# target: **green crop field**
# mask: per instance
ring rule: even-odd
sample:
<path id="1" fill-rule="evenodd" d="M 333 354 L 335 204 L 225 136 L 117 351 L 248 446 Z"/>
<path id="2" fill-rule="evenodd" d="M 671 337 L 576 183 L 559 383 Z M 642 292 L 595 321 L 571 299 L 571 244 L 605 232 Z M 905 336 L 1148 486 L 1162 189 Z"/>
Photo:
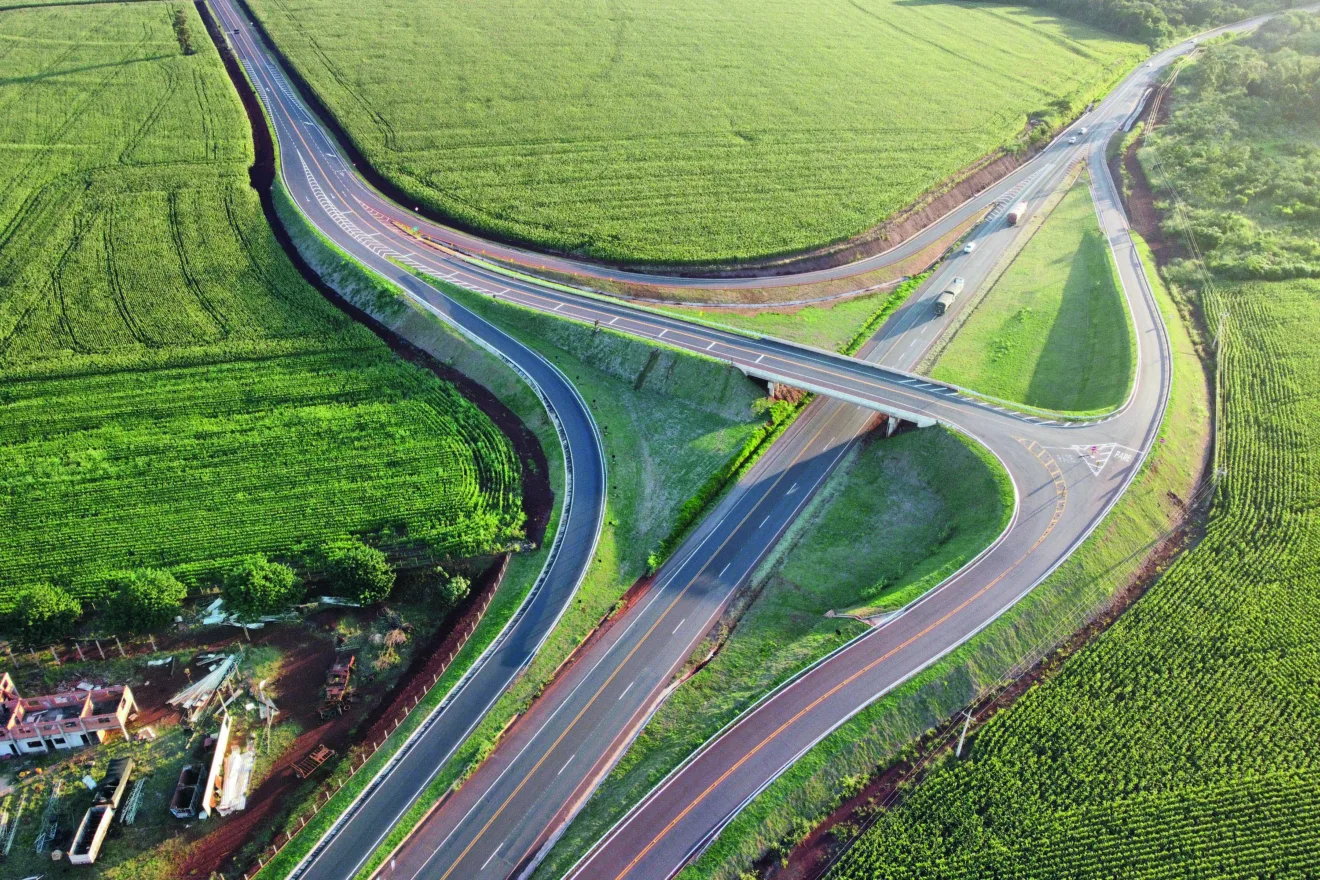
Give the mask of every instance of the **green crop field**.
<path id="1" fill-rule="evenodd" d="M 1319 281 L 1247 284 L 1223 292 L 1234 333 L 1225 355 L 1226 405 L 1222 461 L 1227 470 L 1203 543 L 1180 559 L 1149 593 L 1048 683 L 1029 692 L 1012 710 L 995 716 L 973 740 L 970 760 L 947 764 L 916 789 L 901 808 L 883 817 L 833 876 L 840 878 L 913 877 L 1309 877 L 1320 863 L 1320 743 L 1310 734 L 1320 722 L 1320 650 L 1314 635 L 1320 616 L 1320 567 L 1313 549 L 1320 538 L 1320 457 L 1311 438 L 1320 427 Z"/>
<path id="2" fill-rule="evenodd" d="M 963 762 L 947 759 L 896 809 L 883 815 L 831 876 L 835 878 L 964 877 L 1312 877 L 1320 868 L 1320 742 L 1311 734 L 1320 724 L 1320 650 L 1315 635 L 1320 617 L 1320 457 L 1313 438 L 1320 424 L 1320 279 L 1221 281 L 1251 269 L 1269 277 L 1282 265 L 1298 266 L 1297 207 L 1307 203 L 1305 162 L 1317 152 L 1314 120 L 1278 114 L 1276 87 L 1299 72 L 1320 70 L 1320 20 L 1300 17 L 1275 23 L 1251 41 L 1210 48 L 1175 96 L 1171 121 L 1147 158 L 1156 184 L 1175 179 L 1184 208 L 1164 189 L 1164 233 L 1184 247 L 1191 228 L 1220 284 L 1183 261 L 1170 267 L 1175 277 L 1196 277 L 1208 326 L 1226 328 L 1220 358 L 1222 414 L 1218 455 L 1221 476 L 1202 542 L 1180 558 L 1110 629 L 977 732 Z M 1285 215 L 1272 218 L 1248 159 L 1273 153 L 1287 158 L 1267 185 L 1296 194 Z M 1206 230 L 1238 230 L 1250 218 L 1263 245 L 1246 260 L 1245 238 L 1204 236 Z M 1243 64 L 1250 80 L 1216 74 L 1220 64 Z M 1192 149 L 1192 128 L 1200 127 L 1211 143 Z M 1294 107 L 1317 99 L 1312 93 L 1292 91 Z"/>
<path id="3" fill-rule="evenodd" d="M 1089 191 L 1087 174 L 1082 174 L 987 294 L 938 358 L 931 375 L 1000 398 L 1050 410 L 1083 412 L 1115 408 L 1127 398 L 1135 366 L 1135 346 L 1128 309 L 1121 293 L 1108 245 L 1101 231 Z"/>
<path id="4" fill-rule="evenodd" d="M 1055 119 L 1080 108 L 1144 53 L 1144 48 L 1077 22 L 1041 11 L 1006 5 L 865 0 L 825 0 L 807 5 L 781 0 L 622 0 L 614 3 L 550 0 L 540 3 L 379 0 L 249 0 L 258 20 L 375 167 L 416 202 L 478 229 L 552 249 L 633 262 L 709 262 L 792 252 L 861 233 L 913 201 L 918 195 L 998 147 L 1017 143 L 1030 113 Z"/>
<path id="5" fill-rule="evenodd" d="M 0 526 L 6 535 L 0 561 L 0 607 L 17 586 L 47 580 L 94 599 L 105 569 L 166 566 L 194 583 L 203 582 L 227 559 L 253 552 L 281 554 L 337 534 L 363 534 L 387 548 L 463 557 L 504 545 L 522 527 L 520 465 L 507 438 L 452 386 L 397 358 L 372 333 L 335 308 L 301 278 L 274 239 L 246 175 L 253 147 L 244 112 L 192 5 L 133 3 L 11 10 L 0 17 L 0 352 Z M 183 9 L 195 54 L 186 54 L 172 18 Z"/>

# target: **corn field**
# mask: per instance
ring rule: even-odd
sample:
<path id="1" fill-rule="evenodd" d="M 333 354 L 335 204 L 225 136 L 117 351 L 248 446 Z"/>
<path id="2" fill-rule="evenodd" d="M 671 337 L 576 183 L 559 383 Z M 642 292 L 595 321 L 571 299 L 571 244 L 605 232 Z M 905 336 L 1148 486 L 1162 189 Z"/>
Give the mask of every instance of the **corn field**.
<path id="1" fill-rule="evenodd" d="M 1224 351 L 1224 474 L 1203 542 L 1184 556 L 1101 638 L 1068 662 L 1056 677 L 1030 691 L 1009 711 L 998 714 L 971 740 L 971 759 L 947 760 L 892 813 L 881 818 L 835 870 L 836 878 L 921 877 L 1307 877 L 1320 865 L 1320 739 L 1320 513 L 1320 356 L 1320 281 L 1295 281 L 1220 288 L 1220 298 L 1234 332 Z"/>

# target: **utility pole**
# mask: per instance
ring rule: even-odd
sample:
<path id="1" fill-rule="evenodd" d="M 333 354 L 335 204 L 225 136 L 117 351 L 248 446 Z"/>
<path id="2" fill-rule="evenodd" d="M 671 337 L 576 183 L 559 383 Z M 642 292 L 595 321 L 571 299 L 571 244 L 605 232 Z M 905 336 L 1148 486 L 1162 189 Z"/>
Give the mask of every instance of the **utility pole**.
<path id="1" fill-rule="evenodd" d="M 965 720 L 956 750 L 955 754 L 955 758 L 960 758 L 972 716 L 972 712 L 969 708 L 965 714 Z"/>

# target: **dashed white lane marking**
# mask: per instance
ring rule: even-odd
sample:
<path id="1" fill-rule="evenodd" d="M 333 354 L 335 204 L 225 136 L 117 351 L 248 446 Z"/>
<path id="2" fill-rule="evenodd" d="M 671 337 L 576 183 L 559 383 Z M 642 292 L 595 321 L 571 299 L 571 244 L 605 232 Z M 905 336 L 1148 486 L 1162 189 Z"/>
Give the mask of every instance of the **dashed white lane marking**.
<path id="1" fill-rule="evenodd" d="M 617 316 L 612 318 L 611 319 L 608 323 L 612 325 L 618 321 L 618 317 Z"/>
<path id="2" fill-rule="evenodd" d="M 706 346 L 706 350 L 709 350 L 713 348 L 716 343 L 717 342 L 711 342 Z"/>
<path id="3" fill-rule="evenodd" d="M 564 304 L 565 303 L 561 303 L 557 305 L 551 310 L 556 312 L 563 308 Z"/>
<path id="4" fill-rule="evenodd" d="M 764 357 L 764 355 L 758 355 L 754 363 L 760 363 L 761 361 Z"/>
<path id="5" fill-rule="evenodd" d="M 728 569 L 732 563 L 727 563 L 721 570 L 718 577 L 722 577 Z"/>
<path id="6" fill-rule="evenodd" d="M 767 515 L 758 526 L 758 529 L 764 527 L 769 520 L 771 515 Z"/>
<path id="7" fill-rule="evenodd" d="M 567 768 L 571 763 L 576 756 L 575 752 L 565 763 L 557 775 L 561 775 Z"/>
<path id="8" fill-rule="evenodd" d="M 620 695 L 616 700 L 622 700 L 624 696 L 628 693 L 636 682 L 634 681 L 630 683 Z"/>
<path id="9" fill-rule="evenodd" d="M 667 333 L 667 329 L 662 329 L 657 336 L 657 338 L 661 338 Z"/>
<path id="10" fill-rule="evenodd" d="M 675 635 L 681 627 L 686 620 L 686 618 L 683 618 L 674 629 L 670 635 Z"/>
<path id="11" fill-rule="evenodd" d="M 496 856 L 503 845 L 503 842 L 496 849 L 481 866 L 481 870 L 484 870 L 489 864 Z"/>
<path id="12" fill-rule="evenodd" d="M 791 495 L 795 493 L 797 489 L 798 484 L 795 482 L 789 490 L 787 491 L 786 495 Z"/>

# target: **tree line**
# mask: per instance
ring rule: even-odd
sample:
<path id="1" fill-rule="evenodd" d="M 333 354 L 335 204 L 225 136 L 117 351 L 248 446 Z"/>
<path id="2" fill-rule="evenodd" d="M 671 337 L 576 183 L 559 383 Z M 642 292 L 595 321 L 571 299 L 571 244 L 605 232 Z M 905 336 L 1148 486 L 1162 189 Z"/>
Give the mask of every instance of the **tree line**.
<path id="1" fill-rule="evenodd" d="M 98 608 L 93 630 L 107 633 L 145 633 L 166 627 L 181 613 L 189 589 L 167 569 L 141 568 L 104 573 L 106 607 Z M 328 585 L 320 592 L 338 595 L 366 606 L 386 600 L 394 589 L 397 575 L 384 552 L 355 538 L 342 538 L 327 542 L 300 562 L 304 572 L 313 572 Z M 305 597 L 308 583 L 292 566 L 257 553 L 238 560 L 224 572 L 219 585 L 225 609 L 245 622 L 286 611 Z M 12 609 L 0 618 L 0 631 L 23 645 L 34 649 L 72 636 L 88 609 L 68 591 L 56 584 L 38 583 L 17 589 Z M 460 574 L 450 575 L 437 565 L 429 574 L 419 597 L 445 610 L 456 606 L 469 594 L 470 581 Z"/>

